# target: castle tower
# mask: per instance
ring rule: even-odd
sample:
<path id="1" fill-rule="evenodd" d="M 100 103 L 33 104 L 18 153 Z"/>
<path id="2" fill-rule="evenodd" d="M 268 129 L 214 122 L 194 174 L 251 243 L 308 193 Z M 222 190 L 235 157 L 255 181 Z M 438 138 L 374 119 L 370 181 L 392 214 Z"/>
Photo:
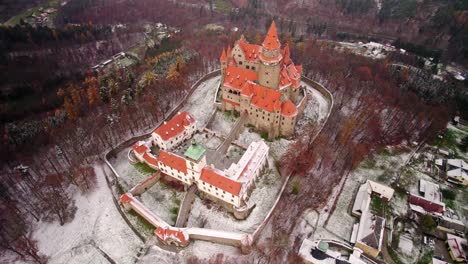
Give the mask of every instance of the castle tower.
<path id="1" fill-rule="evenodd" d="M 222 53 L 220 58 L 221 72 L 223 77 L 225 75 L 225 71 L 227 67 L 227 65 L 228 59 L 225 51 L 223 47 Z"/>
<path id="2" fill-rule="evenodd" d="M 262 45 L 261 51 L 259 55 L 260 62 L 259 67 L 259 83 L 260 85 L 274 89 L 278 89 L 280 73 L 280 64 L 282 59 L 282 55 L 280 51 L 281 45 L 278 38 L 275 22 L 273 21 L 263 42 Z"/>

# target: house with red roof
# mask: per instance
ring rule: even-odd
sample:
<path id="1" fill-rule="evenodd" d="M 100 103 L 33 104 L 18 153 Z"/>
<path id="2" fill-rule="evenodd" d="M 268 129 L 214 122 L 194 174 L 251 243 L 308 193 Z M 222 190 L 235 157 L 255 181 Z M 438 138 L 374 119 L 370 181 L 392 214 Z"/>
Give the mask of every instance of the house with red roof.
<path id="1" fill-rule="evenodd" d="M 179 145 L 182 142 L 192 137 L 196 130 L 196 121 L 191 114 L 187 112 L 179 113 L 170 120 L 166 122 L 155 130 L 152 134 L 152 139 L 154 144 L 163 150 L 170 150 L 174 147 Z"/>
<path id="2" fill-rule="evenodd" d="M 222 97 L 222 111 L 234 111 L 248 114 L 248 123 L 260 130 L 268 133 L 270 139 L 280 136 L 293 136 L 297 118 L 299 106 L 306 98 L 300 80 L 302 73 L 302 67 L 294 64 L 290 57 L 290 51 L 288 45 L 282 48 L 278 36 L 275 23 L 272 23 L 262 45 L 251 44 L 247 42 L 243 36 L 235 43 L 233 48 L 228 47 L 227 53 L 224 48 L 220 57 L 222 79 L 221 91 Z"/>

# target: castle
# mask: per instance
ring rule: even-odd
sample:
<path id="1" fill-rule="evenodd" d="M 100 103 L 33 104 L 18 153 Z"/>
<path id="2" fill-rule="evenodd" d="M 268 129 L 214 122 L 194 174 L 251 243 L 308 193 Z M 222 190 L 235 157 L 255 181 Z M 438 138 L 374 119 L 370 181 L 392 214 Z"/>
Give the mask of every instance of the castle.
<path id="1" fill-rule="evenodd" d="M 300 83 L 302 72 L 302 67 L 294 64 L 290 57 L 289 45 L 286 45 L 282 50 L 274 21 L 273 21 L 261 46 L 248 43 L 242 35 L 232 49 L 228 47 L 227 52 L 223 49 L 220 59 L 222 76 L 221 83 L 221 107 L 223 111 L 234 111 L 247 116 L 247 123 L 264 132 L 268 133 L 268 138 L 273 139 L 279 136 L 284 136 L 288 137 L 293 135 L 298 115 L 302 110 L 306 100 L 306 96 Z"/>
<path id="2" fill-rule="evenodd" d="M 223 202 L 233 208 L 235 217 L 240 215 L 235 213 L 248 209 L 250 195 L 255 187 L 255 182 L 267 165 L 267 160 L 269 148 L 264 141 L 252 142 L 248 147 L 238 162 L 231 164 L 229 168 L 221 170 L 207 164 L 206 151 L 203 147 L 195 143 L 187 144 L 189 140 L 196 133 L 196 120 L 186 111 L 178 114 L 155 130 L 148 141 L 137 141 L 132 148 L 134 157 L 140 162 L 146 163 L 150 167 L 179 182 L 187 187 L 196 185 L 200 191 L 215 199 Z M 151 151 L 151 146 L 156 146 L 160 149 L 158 155 L 154 156 Z"/>

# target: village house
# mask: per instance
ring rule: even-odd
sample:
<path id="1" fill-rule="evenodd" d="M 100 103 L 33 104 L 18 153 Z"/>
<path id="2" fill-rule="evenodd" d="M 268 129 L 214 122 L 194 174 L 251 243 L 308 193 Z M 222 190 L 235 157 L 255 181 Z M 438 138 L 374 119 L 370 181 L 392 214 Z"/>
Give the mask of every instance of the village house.
<path id="1" fill-rule="evenodd" d="M 360 221 L 354 225 L 351 237 L 350 242 L 355 244 L 356 247 L 362 250 L 364 254 L 374 257 L 377 257 L 381 250 L 383 241 L 386 219 L 376 215 L 371 212 L 370 207 L 372 196 L 373 195 L 377 196 L 383 200 L 388 202 L 393 196 L 394 190 L 390 187 L 368 180 L 360 186 L 353 205 L 352 212 L 352 216 L 360 217 Z"/>
<path id="2" fill-rule="evenodd" d="M 173 118 L 156 129 L 152 134 L 153 143 L 163 150 L 171 150 L 173 147 L 178 145 L 182 142 L 192 137 L 196 130 L 196 122 L 194 118 L 187 112 L 182 112 L 173 117 Z"/>
<path id="3" fill-rule="evenodd" d="M 447 234 L 447 245 L 449 252 L 450 256 L 454 262 L 464 262 L 467 260 L 468 244 L 466 239 L 451 234 Z"/>
<path id="4" fill-rule="evenodd" d="M 221 87 L 222 111 L 235 111 L 247 115 L 247 123 L 268 134 L 270 140 L 279 136 L 293 136 L 298 115 L 302 110 L 306 101 L 306 95 L 300 81 L 302 73 L 302 66 L 298 66 L 291 60 L 289 48 L 286 44 L 283 50 L 279 41 L 275 24 L 273 21 L 262 45 L 249 44 L 243 36 L 235 43 L 233 48 L 228 47 L 227 52 L 223 50 L 220 59 L 222 76 Z"/>
<path id="5" fill-rule="evenodd" d="M 442 215 L 445 209 L 445 205 L 442 201 L 442 194 L 438 185 L 437 184 L 420 179 L 419 186 L 419 194 L 410 193 L 409 198 L 410 207 L 413 211 L 424 214 L 427 213 L 437 215 Z"/>
<path id="6" fill-rule="evenodd" d="M 449 182 L 465 186 L 468 186 L 468 163 L 460 159 L 437 159 L 436 161 L 436 165 L 446 173 L 447 179 Z"/>

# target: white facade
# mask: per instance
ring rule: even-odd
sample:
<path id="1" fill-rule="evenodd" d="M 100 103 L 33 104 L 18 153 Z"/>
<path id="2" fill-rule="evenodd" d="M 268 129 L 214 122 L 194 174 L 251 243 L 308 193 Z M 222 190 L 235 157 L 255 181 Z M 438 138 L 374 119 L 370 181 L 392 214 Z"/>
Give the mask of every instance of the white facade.
<path id="1" fill-rule="evenodd" d="M 183 141 L 192 137 L 196 130 L 195 127 L 195 123 L 194 123 L 189 126 L 184 126 L 184 130 L 183 132 L 172 137 L 166 140 L 165 140 L 158 134 L 154 132 L 152 134 L 153 143 L 163 150 L 170 150 L 179 145 Z"/>

